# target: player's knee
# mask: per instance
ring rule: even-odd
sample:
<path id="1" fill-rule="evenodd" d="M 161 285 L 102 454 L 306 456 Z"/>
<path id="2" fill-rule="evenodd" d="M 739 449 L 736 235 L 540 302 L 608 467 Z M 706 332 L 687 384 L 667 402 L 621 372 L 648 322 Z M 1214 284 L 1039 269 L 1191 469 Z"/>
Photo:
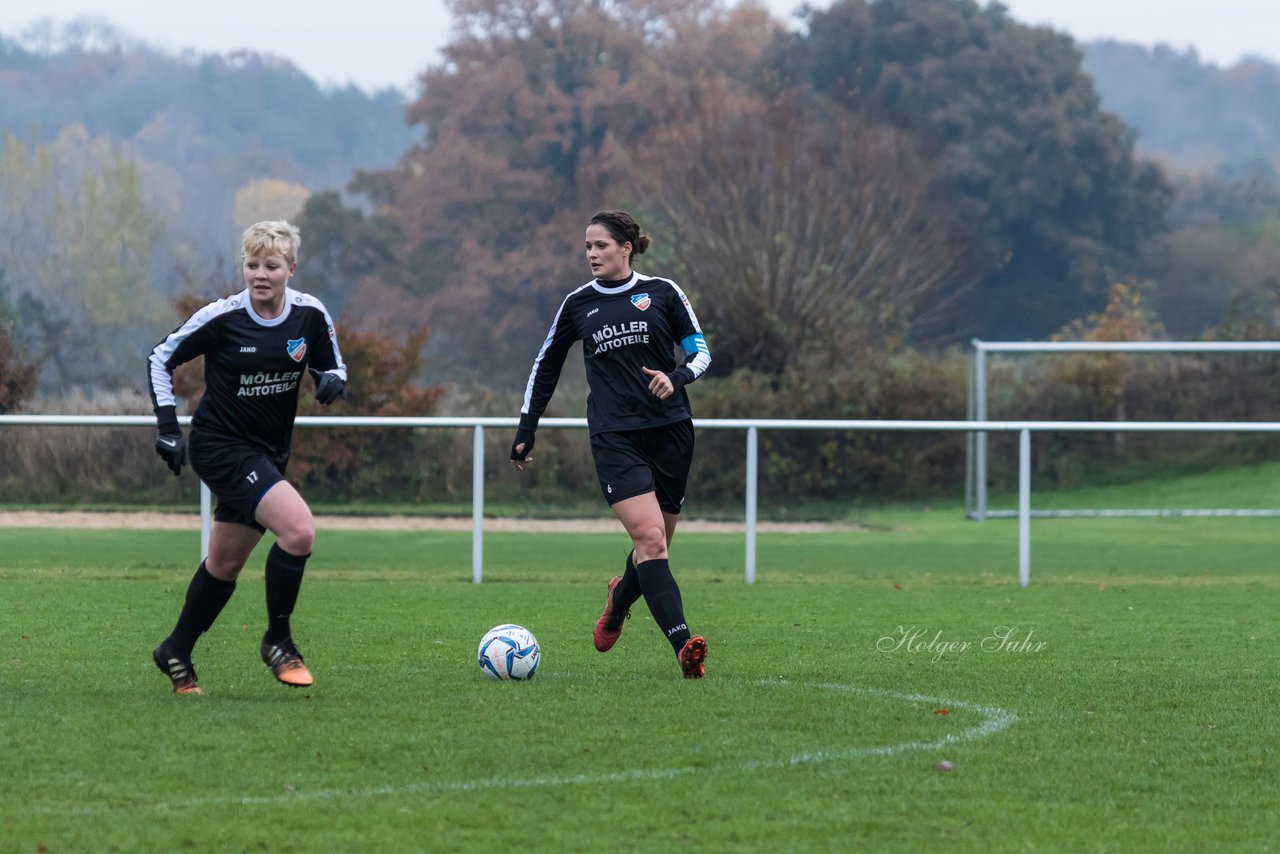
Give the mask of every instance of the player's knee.
<path id="1" fill-rule="evenodd" d="M 635 531 L 632 538 L 636 554 L 635 562 L 640 563 L 650 560 L 667 558 L 667 543 L 665 527 L 661 524 L 655 524 L 641 527 Z"/>
<path id="2" fill-rule="evenodd" d="M 212 553 L 205 559 L 205 569 L 212 576 L 222 581 L 235 582 L 246 562 L 235 558 L 225 558 Z"/>
<path id="3" fill-rule="evenodd" d="M 309 518 L 305 520 L 299 520 L 276 531 L 276 541 L 280 548 L 291 554 L 301 556 L 310 554 L 312 550 L 315 536 L 315 527 L 313 521 Z"/>

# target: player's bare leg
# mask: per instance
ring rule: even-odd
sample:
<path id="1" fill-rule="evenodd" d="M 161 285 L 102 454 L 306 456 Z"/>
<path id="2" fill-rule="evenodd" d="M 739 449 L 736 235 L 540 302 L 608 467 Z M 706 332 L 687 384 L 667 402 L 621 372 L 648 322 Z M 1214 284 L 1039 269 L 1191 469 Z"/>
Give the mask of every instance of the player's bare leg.
<path id="1" fill-rule="evenodd" d="M 219 579 L 234 582 L 245 565 L 253 550 L 261 540 L 262 533 L 253 528 L 238 523 L 214 521 L 211 528 L 209 554 L 205 562 L 210 574 Z"/>
<path id="2" fill-rule="evenodd" d="M 609 651 L 619 639 L 625 621 L 630 615 L 630 608 L 642 595 L 635 563 L 635 552 L 633 548 L 628 554 L 623 575 L 613 577 L 608 584 L 605 607 L 593 631 L 594 644 L 599 652 Z M 669 549 L 679 516 L 662 511 L 666 543 Z"/>
<path id="3" fill-rule="evenodd" d="M 685 620 L 679 588 L 671 572 L 668 557 L 668 545 L 675 529 L 677 519 L 661 510 L 655 494 L 650 492 L 617 502 L 612 508 L 631 538 L 634 548 L 634 561 L 641 591 L 654 619 L 672 646 L 686 678 L 700 678 L 704 671 L 702 663 L 706 656 L 706 640 L 691 635 Z"/>
<path id="4" fill-rule="evenodd" d="M 256 529 L 229 522 L 214 522 L 211 530 L 210 551 L 189 583 L 183 607 L 173 631 L 153 651 L 153 660 L 158 668 L 170 678 L 174 693 L 181 694 L 203 694 L 191 657 L 198 638 L 209 629 L 233 594 L 237 577 L 261 535 Z"/>
<path id="5" fill-rule="evenodd" d="M 265 578 L 268 624 L 261 646 L 261 657 L 278 681 L 292 687 L 310 687 L 314 680 L 292 638 L 290 620 L 298 595 L 307 559 L 310 555 L 315 535 L 314 518 L 304 499 L 286 480 L 275 484 L 262 498 L 256 511 L 257 522 L 275 534 L 276 540 L 267 556 Z"/>

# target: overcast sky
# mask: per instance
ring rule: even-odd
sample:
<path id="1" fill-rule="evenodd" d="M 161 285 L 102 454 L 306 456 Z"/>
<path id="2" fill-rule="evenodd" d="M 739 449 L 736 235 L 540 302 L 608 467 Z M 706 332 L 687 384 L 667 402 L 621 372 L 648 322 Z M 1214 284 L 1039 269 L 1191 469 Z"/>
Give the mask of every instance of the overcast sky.
<path id="1" fill-rule="evenodd" d="M 16 38 L 38 20 L 62 22 L 79 17 L 103 18 L 137 39 L 174 53 L 190 48 L 202 53 L 224 53 L 244 47 L 285 57 L 323 85 L 355 83 L 370 90 L 393 86 L 412 93 L 417 73 L 437 60 L 437 51 L 449 38 L 449 18 L 442 0 L 199 0 L 159 4 L 151 0 L 41 0 L 37 3 L 3 0 L 0 4 L 0 34 Z M 1051 26 L 1083 40 L 1108 38 L 1145 45 L 1164 43 L 1180 50 L 1193 46 L 1203 61 L 1227 66 L 1250 54 L 1280 63 L 1280 0 L 1003 0 L 1011 15 L 1024 23 Z M 766 5 L 782 20 L 801 4 L 793 0 L 766 0 Z M 825 7 L 831 0 L 811 0 L 814 6 Z"/>

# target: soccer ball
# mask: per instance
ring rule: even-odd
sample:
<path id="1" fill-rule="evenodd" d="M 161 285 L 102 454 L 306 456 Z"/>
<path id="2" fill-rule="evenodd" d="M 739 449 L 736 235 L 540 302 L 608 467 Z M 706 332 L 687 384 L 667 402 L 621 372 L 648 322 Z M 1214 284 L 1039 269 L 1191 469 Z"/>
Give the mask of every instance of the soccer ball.
<path id="1" fill-rule="evenodd" d="M 483 636 L 478 647 L 478 664 L 481 671 L 492 680 L 528 680 L 535 675 L 540 659 L 540 648 L 537 640 L 529 630 L 518 625 L 506 624 L 494 627 Z"/>

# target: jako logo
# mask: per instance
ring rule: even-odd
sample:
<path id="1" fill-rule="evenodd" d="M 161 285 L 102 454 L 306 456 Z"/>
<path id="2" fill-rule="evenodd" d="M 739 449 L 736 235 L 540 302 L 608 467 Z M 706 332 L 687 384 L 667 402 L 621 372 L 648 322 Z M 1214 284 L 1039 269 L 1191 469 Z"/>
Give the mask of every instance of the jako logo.
<path id="1" fill-rule="evenodd" d="M 641 294 L 635 294 L 630 297 L 632 304 L 639 310 L 643 311 L 650 307 L 651 303 L 650 295 L 646 292 Z"/>
<path id="2" fill-rule="evenodd" d="M 287 341 L 287 351 L 291 358 L 296 362 L 301 362 L 305 357 L 307 348 L 305 338 L 291 339 Z"/>

